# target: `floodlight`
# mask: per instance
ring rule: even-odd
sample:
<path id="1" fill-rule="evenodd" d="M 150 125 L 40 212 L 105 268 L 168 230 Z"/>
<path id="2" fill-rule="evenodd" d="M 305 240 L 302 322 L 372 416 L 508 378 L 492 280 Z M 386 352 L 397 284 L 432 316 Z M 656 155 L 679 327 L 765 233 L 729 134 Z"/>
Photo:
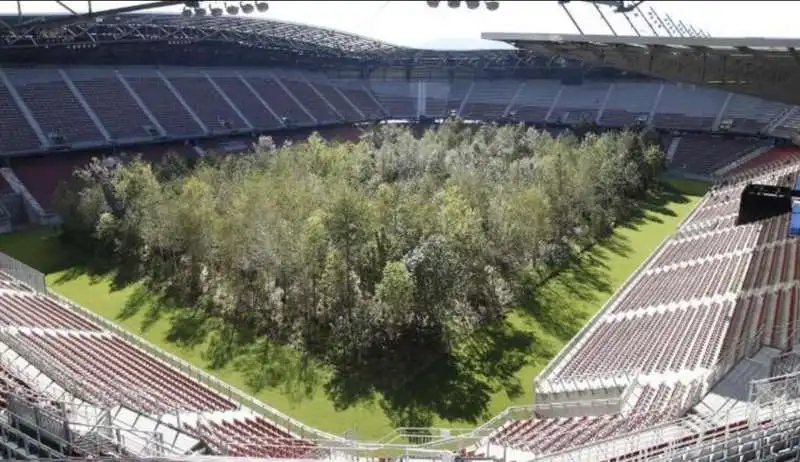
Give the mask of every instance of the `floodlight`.
<path id="1" fill-rule="evenodd" d="M 194 11 L 195 15 L 198 17 L 205 17 L 207 12 L 204 8 L 196 8 Z"/>
<path id="2" fill-rule="evenodd" d="M 467 1 L 465 2 L 468 9 L 472 10 L 476 9 L 480 7 L 480 2 L 478 1 Z"/>
<path id="3" fill-rule="evenodd" d="M 215 7 L 211 9 L 211 15 L 214 17 L 221 17 L 223 14 L 223 9 L 218 7 Z"/>
<path id="4" fill-rule="evenodd" d="M 486 8 L 490 11 L 494 11 L 498 10 L 499 6 L 499 2 L 497 1 L 486 1 L 485 3 L 484 1 Z"/>
<path id="5" fill-rule="evenodd" d="M 239 12 L 239 7 L 235 5 L 227 5 L 226 8 L 226 12 L 230 15 L 237 15 Z"/>
<path id="6" fill-rule="evenodd" d="M 268 11 L 269 7 L 268 3 L 264 2 L 257 2 L 256 4 L 256 8 L 258 12 L 263 13 L 267 11 Z"/>
<path id="7" fill-rule="evenodd" d="M 193 12 L 192 10 L 188 8 L 184 8 L 181 13 L 184 18 L 190 18 L 193 16 Z"/>
<path id="8" fill-rule="evenodd" d="M 433 0 L 427 0 L 427 5 L 432 8 L 436 8 L 439 6 L 440 2 L 441 1 Z"/>
<path id="9" fill-rule="evenodd" d="M 250 14 L 254 12 L 254 7 L 252 4 L 248 3 L 242 3 L 240 4 L 242 12 L 246 14 Z"/>
<path id="10" fill-rule="evenodd" d="M 459 8 L 461 2 L 457 0 L 448 0 L 448 2 L 447 3 L 450 8 Z"/>

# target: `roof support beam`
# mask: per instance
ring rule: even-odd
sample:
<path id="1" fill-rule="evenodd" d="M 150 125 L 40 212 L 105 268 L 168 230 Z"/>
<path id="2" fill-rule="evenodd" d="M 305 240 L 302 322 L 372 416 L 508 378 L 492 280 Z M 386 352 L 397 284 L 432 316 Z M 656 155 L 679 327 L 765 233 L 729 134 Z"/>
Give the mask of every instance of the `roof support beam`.
<path id="1" fill-rule="evenodd" d="M 587 61 L 597 66 L 607 66 L 673 81 L 706 86 L 792 104 L 800 104 L 800 40 L 760 39 L 705 39 L 670 37 L 572 36 L 537 34 L 483 34 L 484 38 L 505 40 L 547 56 L 556 56 Z"/>

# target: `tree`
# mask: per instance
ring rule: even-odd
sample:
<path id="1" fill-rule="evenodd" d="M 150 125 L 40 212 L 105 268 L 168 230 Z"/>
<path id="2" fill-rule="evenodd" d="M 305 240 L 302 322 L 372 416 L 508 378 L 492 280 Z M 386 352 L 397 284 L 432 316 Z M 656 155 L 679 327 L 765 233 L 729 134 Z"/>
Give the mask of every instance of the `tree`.
<path id="1" fill-rule="evenodd" d="M 520 391 L 514 377 L 533 341 L 509 327 L 505 315 L 520 302 L 520 289 L 538 274 L 552 274 L 580 248 L 602 237 L 610 225 L 626 218 L 663 168 L 663 154 L 639 132 L 603 133 L 590 129 L 556 138 L 523 126 L 475 126 L 452 120 L 417 137 L 409 128 L 384 125 L 370 128 L 358 143 L 329 143 L 314 135 L 305 143 L 278 147 L 265 138 L 250 156 L 211 156 L 192 166 L 173 156 L 154 167 L 135 159 L 113 164 L 96 161 L 75 173 L 76 180 L 61 192 L 58 208 L 65 218 L 64 234 L 104 250 L 106 259 L 136 270 L 145 287 L 179 312 L 177 318 L 203 322 L 220 332 L 210 354 L 216 358 L 231 358 L 225 348 L 237 348 L 260 359 L 265 351 L 286 350 L 302 364 L 322 364 L 328 369 L 326 389 L 340 408 L 377 397 L 396 424 L 429 425 L 435 416 L 474 421 L 486 412 L 490 395 L 503 388 L 509 395 Z M 274 367 L 265 364 L 252 383 L 263 383 Z M 264 360 L 244 361 L 251 368 Z"/>

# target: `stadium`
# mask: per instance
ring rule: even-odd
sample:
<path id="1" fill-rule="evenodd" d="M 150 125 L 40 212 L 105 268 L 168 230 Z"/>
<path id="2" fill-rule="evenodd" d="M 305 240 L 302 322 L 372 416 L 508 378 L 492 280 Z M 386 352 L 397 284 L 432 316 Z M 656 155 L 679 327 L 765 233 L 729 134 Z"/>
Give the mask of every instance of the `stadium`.
<path id="1" fill-rule="evenodd" d="M 497 461 L 796 460 L 800 453 L 799 252 L 793 206 L 757 220 L 742 220 L 745 194 L 752 185 L 776 186 L 800 195 L 799 113 L 794 90 L 797 43 L 785 40 L 485 33 L 485 38 L 514 44 L 514 50 L 439 51 L 404 48 L 342 32 L 248 16 L 197 14 L 197 2 L 186 2 L 188 15 L 118 11 L 71 16 L 3 17 L 0 63 L 0 233 L 0 418 L 2 459 L 103 460 L 493 460 Z M 60 188 L 94 158 L 115 159 L 131 153 L 154 165 L 170 153 L 195 162 L 213 155 L 244 156 L 267 137 L 298 147 L 315 132 L 330 143 L 358 141 L 364 126 L 410 126 L 423 132 L 447 125 L 446 119 L 459 119 L 468 125 L 499 127 L 523 125 L 556 134 L 589 125 L 605 133 L 637 127 L 657 132 L 671 182 L 695 186 L 676 203 L 664 203 L 648 212 L 649 219 L 610 233 L 639 248 L 604 264 L 621 274 L 586 305 L 587 322 L 540 367 L 523 376 L 533 402 L 498 401 L 499 409 L 477 426 L 442 417 L 430 428 L 401 427 L 380 438 L 386 418 L 355 435 L 340 431 L 341 421 L 325 426 L 319 408 L 307 408 L 298 418 L 271 405 L 274 394 L 241 392 L 248 383 L 220 379 L 227 372 L 199 366 L 207 361 L 176 346 L 164 346 L 97 300 L 123 296 L 71 282 L 45 261 L 54 250 L 43 239 L 70 225 L 59 200 Z M 638 245 L 647 226 L 663 234 Z M 352 419 L 367 418 L 379 407 L 366 407 Z M 331 420 L 351 418 L 330 410 Z M 597 252 L 612 249 L 600 240 Z"/>

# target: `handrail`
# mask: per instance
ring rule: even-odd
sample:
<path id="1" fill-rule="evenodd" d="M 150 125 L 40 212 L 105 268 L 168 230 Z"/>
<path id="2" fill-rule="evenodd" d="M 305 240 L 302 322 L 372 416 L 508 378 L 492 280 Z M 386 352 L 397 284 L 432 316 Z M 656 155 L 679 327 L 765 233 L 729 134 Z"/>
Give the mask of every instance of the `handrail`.
<path id="1" fill-rule="evenodd" d="M 536 393 L 566 393 L 574 391 L 586 391 L 612 388 L 615 387 L 626 387 L 642 372 L 638 369 L 628 370 L 610 371 L 597 374 L 571 375 L 567 377 L 555 377 L 539 382 L 539 388 Z"/>
<path id="2" fill-rule="evenodd" d="M 516 412 L 529 412 L 533 414 L 535 405 L 518 405 L 514 406 L 510 406 L 506 408 L 499 414 L 475 429 L 472 434 L 476 436 L 481 435 L 482 437 L 487 430 L 492 431 L 497 428 L 497 423 L 504 423 L 508 418 L 512 417 L 512 414 Z M 488 436 L 492 433 L 490 433 L 484 436 Z"/>
<path id="3" fill-rule="evenodd" d="M 647 435 L 653 432 L 658 433 L 666 441 L 669 432 L 674 432 L 678 428 L 691 428 L 695 421 L 691 421 L 686 417 L 681 417 L 641 430 L 612 436 L 599 441 L 595 441 L 546 455 L 542 460 L 548 460 L 560 457 L 575 458 L 575 460 L 603 460 L 608 457 L 600 455 L 605 452 L 605 448 L 610 442 L 632 439 L 631 447 L 638 447 L 636 441 L 639 435 Z M 696 405 L 696 400 L 707 394 L 714 385 L 738 363 L 735 355 L 739 348 L 730 348 L 724 359 L 720 360 L 710 372 L 700 377 L 693 382 L 700 382 L 700 388 L 683 405 L 682 413 Z M 744 345 L 753 344 L 747 353 L 754 354 L 760 349 L 764 328 L 760 328 L 754 334 L 739 340 L 736 345 Z M 726 412 L 724 417 L 725 421 L 730 421 L 731 416 L 738 412 L 744 415 L 745 411 L 734 409 Z M 672 436 L 678 440 L 680 435 Z M 647 449 L 643 446 L 638 449 Z"/>
<path id="4" fill-rule="evenodd" d="M 46 282 L 44 274 L 24 263 L 4 253 L 0 253 L 0 268 L 20 282 L 26 285 L 35 292 L 47 294 L 47 289 Z"/>

